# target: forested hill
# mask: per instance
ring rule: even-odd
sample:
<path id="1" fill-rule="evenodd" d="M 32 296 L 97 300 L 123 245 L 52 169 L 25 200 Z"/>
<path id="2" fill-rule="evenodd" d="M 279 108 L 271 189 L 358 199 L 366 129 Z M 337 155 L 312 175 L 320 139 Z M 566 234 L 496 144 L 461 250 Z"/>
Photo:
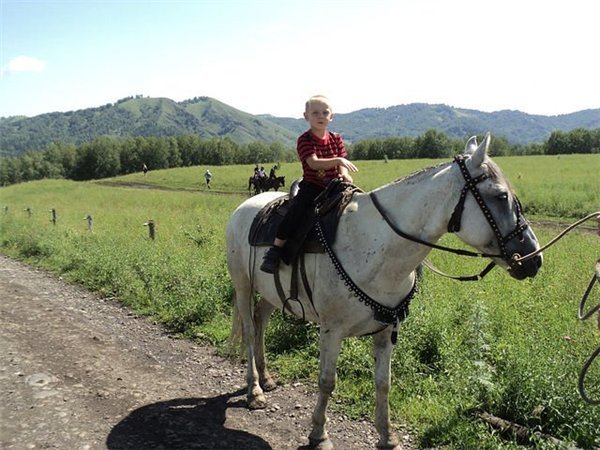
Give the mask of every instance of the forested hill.
<path id="1" fill-rule="evenodd" d="M 59 141 L 65 143 L 81 144 L 100 136 L 120 138 L 143 136 L 171 136 L 194 134 L 204 138 L 217 137 L 221 138 L 228 137 L 238 144 L 244 144 L 256 141 L 269 143 L 280 142 L 287 146 L 294 147 L 296 137 L 294 133 L 266 119 L 243 112 L 209 97 L 199 97 L 179 103 L 166 98 L 129 97 L 104 106 L 62 113 L 57 112 L 39 115 L 31 118 L 23 117 L 0 118 L 0 156 L 18 155 L 29 150 L 43 150 L 52 142 Z"/>
<path id="2" fill-rule="evenodd" d="M 507 110 L 490 113 L 467 109 L 456 108 L 445 105 L 434 105 L 419 103 L 383 108 L 368 108 L 345 114 L 335 114 L 334 121 L 331 126 L 332 130 L 341 133 L 347 142 L 357 142 L 365 139 L 421 135 L 429 129 L 436 129 L 451 138 L 463 139 L 490 131 L 493 136 L 504 136 L 510 144 L 520 144 L 541 143 L 548 139 L 552 131 L 562 131 L 567 132 L 577 128 L 595 129 L 600 127 L 600 109 L 591 109 L 563 115 L 553 116 L 531 115 L 518 111 Z M 307 125 L 303 119 L 278 118 L 271 116 L 262 116 L 297 133 L 305 129 Z"/>
<path id="3" fill-rule="evenodd" d="M 181 102 L 176 102 L 166 98 L 150 98 L 138 96 L 126 98 L 105 106 L 62 113 L 57 112 L 31 117 L 18 117 L 0 118 L 0 156 L 18 155 L 29 150 L 45 150 L 52 141 L 79 144 L 101 136 L 124 138 L 142 136 L 171 136 L 194 134 L 204 138 L 227 137 L 240 145 L 256 141 L 268 143 L 279 142 L 290 148 L 294 147 L 297 135 L 306 129 L 306 121 L 300 119 L 248 114 L 209 97 L 199 97 Z M 502 111 L 490 113 L 441 105 L 416 103 L 385 108 L 368 108 L 345 114 L 336 114 L 331 129 L 342 134 L 348 143 L 355 143 L 365 139 L 421 135 L 430 129 L 436 129 L 451 138 L 462 139 L 489 131 L 495 136 L 504 136 L 510 144 L 542 143 L 556 130 L 567 132 L 577 128 L 600 129 L 600 109 L 592 109 L 559 116 L 530 115 L 519 111 Z"/>

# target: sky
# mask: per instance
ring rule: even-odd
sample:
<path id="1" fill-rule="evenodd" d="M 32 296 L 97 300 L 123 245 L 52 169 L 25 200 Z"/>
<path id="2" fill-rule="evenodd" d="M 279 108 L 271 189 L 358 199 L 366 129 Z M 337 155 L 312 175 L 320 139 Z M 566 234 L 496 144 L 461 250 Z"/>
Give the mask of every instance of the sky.
<path id="1" fill-rule="evenodd" d="M 247 113 L 301 118 L 306 100 L 313 94 L 327 95 L 336 113 L 347 113 L 366 108 L 382 108 L 415 102 L 446 105 L 489 112 L 510 109 L 538 115 L 559 115 L 600 106 L 600 2 L 591 0 L 169 0 L 0 0 L 0 117 L 70 111 L 104 105 L 129 96 L 167 97 L 177 102 L 199 96 L 209 96 Z"/>

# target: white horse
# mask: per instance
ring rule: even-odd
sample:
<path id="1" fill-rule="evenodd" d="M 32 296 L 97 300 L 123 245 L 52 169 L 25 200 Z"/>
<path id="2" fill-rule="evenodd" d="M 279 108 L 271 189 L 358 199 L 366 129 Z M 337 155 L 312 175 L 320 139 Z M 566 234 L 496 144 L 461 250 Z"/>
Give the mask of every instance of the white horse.
<path id="1" fill-rule="evenodd" d="M 319 449 L 332 448 L 326 429 L 326 408 L 336 383 L 336 364 L 343 337 L 373 334 L 376 398 L 375 425 L 380 437 L 377 447 L 399 449 L 399 444 L 390 424 L 388 396 L 390 385 L 393 321 L 378 321 L 374 317 L 377 306 L 372 307 L 345 284 L 347 280 L 389 312 L 413 291 L 416 279 L 415 270 L 432 249 L 424 243 L 435 243 L 450 228 L 463 241 L 491 259 L 518 280 L 535 276 L 542 263 L 541 255 L 523 262 L 516 262 L 516 255 L 526 255 L 540 248 L 535 235 L 524 219 L 518 202 L 500 169 L 487 155 L 490 139 L 489 133 L 479 147 L 474 136 L 467 142 L 465 153 L 451 162 L 428 168 L 369 192 L 355 194 L 341 216 L 335 241 L 330 248 L 347 274 L 343 281 L 328 253 L 306 254 L 306 268 L 314 304 L 309 301 L 304 288 L 300 288 L 297 297 L 302 306 L 295 301 L 286 303 L 296 316 L 320 323 L 320 367 L 318 400 L 312 415 L 312 430 L 309 436 L 310 445 Z M 236 209 L 227 225 L 227 257 L 229 270 L 235 290 L 233 336 L 238 332 L 241 320 L 243 342 L 247 350 L 248 408 L 257 409 L 266 407 L 265 392 L 277 387 L 267 369 L 264 350 L 264 334 L 271 312 L 283 307 L 272 276 L 257 269 L 266 249 L 249 246 L 248 235 L 253 219 L 262 207 L 283 193 L 265 193 L 248 199 Z M 291 268 L 281 263 L 280 276 L 283 286 L 290 286 Z M 257 302 L 254 293 L 261 294 Z"/>

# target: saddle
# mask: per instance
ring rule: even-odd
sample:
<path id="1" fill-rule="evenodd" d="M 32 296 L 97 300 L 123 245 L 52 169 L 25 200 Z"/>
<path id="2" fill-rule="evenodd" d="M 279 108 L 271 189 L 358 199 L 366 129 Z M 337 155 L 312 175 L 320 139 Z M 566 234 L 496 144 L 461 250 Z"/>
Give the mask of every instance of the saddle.
<path id="1" fill-rule="evenodd" d="M 301 255 L 305 253 L 321 253 L 325 251 L 318 238 L 315 229 L 315 224 L 319 219 L 325 238 L 331 246 L 335 240 L 337 228 L 342 212 L 351 200 L 355 192 L 364 192 L 354 185 L 340 180 L 333 180 L 327 187 L 315 200 L 313 209 L 309 211 L 302 223 L 298 224 L 296 230 L 285 245 L 282 255 L 282 260 L 289 265 Z M 251 226 L 248 238 L 250 246 L 272 246 L 279 225 L 293 201 L 289 194 L 267 203 L 256 215 Z"/>

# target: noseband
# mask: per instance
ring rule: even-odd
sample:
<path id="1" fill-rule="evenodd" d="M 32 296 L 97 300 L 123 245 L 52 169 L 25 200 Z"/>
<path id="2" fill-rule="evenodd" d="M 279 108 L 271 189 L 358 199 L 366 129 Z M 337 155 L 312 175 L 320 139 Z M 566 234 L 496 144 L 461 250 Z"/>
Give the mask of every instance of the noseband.
<path id="1" fill-rule="evenodd" d="M 513 266 L 513 255 L 509 256 L 506 250 L 507 243 L 518 236 L 522 241 L 523 237 L 523 231 L 528 228 L 527 222 L 521 220 L 522 216 L 522 210 L 520 202 L 514 194 L 513 196 L 517 219 L 515 228 L 505 236 L 503 236 L 490 210 L 486 204 L 476 185 L 489 177 L 485 173 L 473 178 L 470 174 L 466 166 L 466 159 L 463 155 L 459 155 L 454 158 L 465 180 L 465 184 L 461 191 L 459 200 L 448 223 L 448 232 L 458 232 L 461 227 L 461 219 L 467 194 L 470 191 L 495 235 L 497 240 L 500 251 L 500 257 Z"/>

